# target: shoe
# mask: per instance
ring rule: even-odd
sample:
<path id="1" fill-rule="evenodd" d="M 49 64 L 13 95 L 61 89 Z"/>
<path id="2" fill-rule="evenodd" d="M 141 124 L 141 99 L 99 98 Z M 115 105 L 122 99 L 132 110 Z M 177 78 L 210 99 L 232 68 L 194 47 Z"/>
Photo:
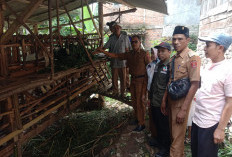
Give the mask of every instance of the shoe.
<path id="1" fill-rule="evenodd" d="M 145 125 L 139 125 L 132 131 L 139 132 L 140 132 L 145 129 Z"/>
<path id="2" fill-rule="evenodd" d="M 191 144 L 191 139 L 187 138 L 186 138 L 184 142 L 186 143 L 184 144 Z"/>
<path id="3" fill-rule="evenodd" d="M 154 157 L 169 157 L 169 150 L 167 149 L 162 149 L 154 155 L 156 156 Z"/>
<path id="4" fill-rule="evenodd" d="M 158 143 L 157 139 L 152 138 L 148 140 L 149 147 L 150 146 L 155 147 L 159 147 L 159 143 Z"/>

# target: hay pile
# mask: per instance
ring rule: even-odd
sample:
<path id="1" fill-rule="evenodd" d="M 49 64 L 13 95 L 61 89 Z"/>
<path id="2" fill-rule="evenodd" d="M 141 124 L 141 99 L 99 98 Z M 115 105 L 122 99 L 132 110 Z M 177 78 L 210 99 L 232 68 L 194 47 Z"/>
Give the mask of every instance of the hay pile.
<path id="1" fill-rule="evenodd" d="M 55 157 L 64 156 L 78 156 L 85 157 L 94 156 L 99 153 L 99 151 L 108 146 L 112 144 L 115 138 L 120 134 L 120 130 L 126 123 L 128 119 L 132 113 L 132 108 L 120 102 L 115 101 L 107 97 L 104 108 L 100 110 L 84 111 L 79 109 L 67 116 L 58 122 L 54 124 L 41 134 L 29 141 L 24 147 L 24 156 L 57 156 Z"/>

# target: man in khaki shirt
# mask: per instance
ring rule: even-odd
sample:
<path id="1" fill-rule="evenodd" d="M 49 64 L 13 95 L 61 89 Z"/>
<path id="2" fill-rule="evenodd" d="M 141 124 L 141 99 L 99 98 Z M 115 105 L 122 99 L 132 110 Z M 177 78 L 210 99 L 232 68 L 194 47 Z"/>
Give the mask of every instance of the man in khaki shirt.
<path id="1" fill-rule="evenodd" d="M 200 75 L 200 67 L 201 63 L 200 58 L 197 54 L 188 48 L 188 44 L 190 40 L 189 35 L 189 28 L 182 26 L 176 26 L 173 33 L 172 43 L 174 48 L 178 53 L 172 57 L 170 63 L 170 75 L 171 77 L 173 67 L 171 65 L 173 59 L 175 58 L 174 63 L 174 76 L 173 81 L 175 81 L 184 78 L 190 78 L 191 86 L 186 96 L 177 100 L 173 100 L 168 94 L 166 89 L 165 95 L 162 102 L 161 109 L 162 113 L 165 114 L 169 113 L 169 118 L 171 137 L 172 141 L 170 149 L 170 157 L 184 157 L 184 140 L 186 131 L 187 121 L 188 115 L 192 100 L 196 92 L 199 87 Z M 169 83 L 173 80 L 170 79 Z M 168 113 L 167 110 L 166 105 L 168 108 Z"/>
<path id="2" fill-rule="evenodd" d="M 145 127 L 145 106 L 143 98 L 145 98 L 146 93 L 147 89 L 147 80 L 146 65 L 151 62 L 150 55 L 150 54 L 142 49 L 141 49 L 140 45 L 141 45 L 140 37 L 135 35 L 136 36 L 133 36 L 131 41 L 132 49 L 134 49 L 129 52 L 123 53 L 110 53 L 106 51 L 103 50 L 105 49 L 98 48 L 95 54 L 101 52 L 102 52 L 108 56 L 114 58 L 118 58 L 122 60 L 127 60 L 127 65 L 129 68 L 129 72 L 131 75 L 131 84 L 130 89 L 132 101 L 132 105 L 135 112 L 135 116 L 138 121 L 138 126 L 133 130 L 138 132 L 142 131 Z"/>

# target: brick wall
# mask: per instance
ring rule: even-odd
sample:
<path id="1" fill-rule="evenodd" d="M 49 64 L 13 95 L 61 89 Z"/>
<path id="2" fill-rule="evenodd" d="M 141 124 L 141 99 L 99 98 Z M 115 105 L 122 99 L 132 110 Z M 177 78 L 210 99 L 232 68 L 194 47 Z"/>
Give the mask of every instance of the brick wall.
<path id="1" fill-rule="evenodd" d="M 211 6 L 209 0 L 208 4 L 204 3 L 202 3 L 203 7 L 202 5 L 201 18 L 199 28 L 199 36 L 206 36 L 210 34 L 210 33 L 219 32 L 224 32 L 230 34 L 232 37 L 232 2 L 228 1 L 224 3 L 217 6 L 215 6 L 212 8 L 207 8 L 207 6 Z M 209 62 L 205 59 L 204 54 L 204 49 L 205 43 L 200 41 L 198 43 L 197 49 L 203 59 L 203 63 L 206 63 Z M 226 59 L 231 59 L 232 57 L 232 46 L 230 46 L 225 55 Z"/>
<path id="2" fill-rule="evenodd" d="M 121 24 L 122 28 L 130 32 L 131 31 L 135 33 L 136 33 L 136 30 L 141 30 L 137 32 L 141 32 L 145 33 L 142 36 L 144 48 L 149 50 L 153 45 L 153 41 L 161 37 L 162 35 L 164 20 L 164 14 L 144 9 L 138 8 L 137 7 L 137 11 L 132 13 L 123 14 L 117 22 L 121 21 L 120 22 L 120 26 Z M 104 5 L 104 14 L 112 12 L 116 12 L 119 11 L 119 7 L 121 11 L 131 9 L 126 6 L 116 4 L 108 3 Z M 117 14 L 117 16 L 105 17 L 104 18 L 104 24 L 107 22 L 115 20 L 118 16 Z M 108 29 L 107 27 L 104 29 Z"/>

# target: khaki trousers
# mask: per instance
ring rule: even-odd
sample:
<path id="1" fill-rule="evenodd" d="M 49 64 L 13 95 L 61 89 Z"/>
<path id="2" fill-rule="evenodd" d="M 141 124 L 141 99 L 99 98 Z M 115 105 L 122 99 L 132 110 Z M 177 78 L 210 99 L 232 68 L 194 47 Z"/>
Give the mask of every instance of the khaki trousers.
<path id="1" fill-rule="evenodd" d="M 112 79 L 113 91 L 114 93 L 118 93 L 118 76 L 120 79 L 120 90 L 121 94 L 124 94 L 125 93 L 126 81 L 126 68 L 112 68 Z"/>
<path id="2" fill-rule="evenodd" d="M 129 73 L 129 69 L 130 68 L 126 67 L 126 88 L 130 88 L 130 80 Z"/>
<path id="3" fill-rule="evenodd" d="M 147 80 L 146 82 L 144 78 L 140 78 L 136 79 L 131 79 L 131 84 L 130 88 L 132 103 L 133 108 L 135 112 L 135 115 L 138 121 L 139 125 L 144 125 L 145 123 L 145 116 L 146 110 L 144 102 L 142 98 L 145 97 L 147 88 Z"/>
<path id="4" fill-rule="evenodd" d="M 186 131 L 187 124 L 189 111 L 191 106 L 191 104 L 189 104 L 188 109 L 187 109 L 184 123 L 180 124 L 177 124 L 176 121 L 176 117 L 181 108 L 181 105 L 184 103 L 185 97 L 178 100 L 172 100 L 169 96 L 168 99 L 169 115 L 169 120 L 170 126 L 171 140 L 170 155 L 170 157 L 184 157 L 184 142 Z"/>

